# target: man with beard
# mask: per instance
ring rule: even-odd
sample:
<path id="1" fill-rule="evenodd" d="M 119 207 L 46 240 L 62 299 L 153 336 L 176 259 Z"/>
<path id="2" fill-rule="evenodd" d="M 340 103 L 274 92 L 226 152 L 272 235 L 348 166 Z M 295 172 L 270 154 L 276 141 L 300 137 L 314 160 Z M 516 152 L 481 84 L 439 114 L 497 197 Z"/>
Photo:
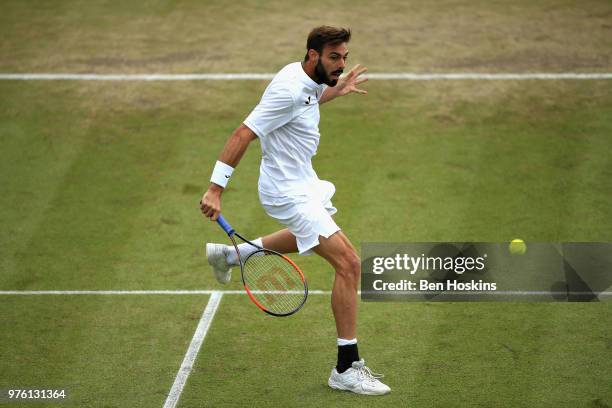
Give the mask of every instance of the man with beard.
<path id="1" fill-rule="evenodd" d="M 221 210 L 221 195 L 228 180 L 250 142 L 256 138 L 260 140 L 262 151 L 258 188 L 260 200 L 266 212 L 286 228 L 253 241 L 256 245 L 283 253 L 318 254 L 329 262 L 336 271 L 331 298 L 337 333 L 338 356 L 337 365 L 332 370 L 328 383 L 333 389 L 348 390 L 359 394 L 380 395 L 390 392 L 390 388 L 379 380 L 380 376 L 372 374 L 358 354 L 356 332 L 360 260 L 354 247 L 332 218 L 337 211 L 330 201 L 336 189 L 333 184 L 319 179 L 310 163 L 319 143 L 319 105 L 350 93 L 366 94 L 356 86 L 368 79 L 360 76 L 367 69 L 357 65 L 342 78 L 348 53 L 347 45 L 351 34 L 349 29 L 322 26 L 312 30 L 307 39 L 307 53 L 303 62 L 290 63 L 278 73 L 266 89 L 259 104 L 229 138 L 215 166 L 209 187 L 202 197 L 200 208 L 204 216 L 216 220 Z M 226 283 L 231 280 L 231 266 L 240 264 L 234 247 L 209 243 L 206 248 L 208 260 L 219 282 Z M 256 249 L 248 244 L 240 244 L 240 256 L 244 259 Z"/>

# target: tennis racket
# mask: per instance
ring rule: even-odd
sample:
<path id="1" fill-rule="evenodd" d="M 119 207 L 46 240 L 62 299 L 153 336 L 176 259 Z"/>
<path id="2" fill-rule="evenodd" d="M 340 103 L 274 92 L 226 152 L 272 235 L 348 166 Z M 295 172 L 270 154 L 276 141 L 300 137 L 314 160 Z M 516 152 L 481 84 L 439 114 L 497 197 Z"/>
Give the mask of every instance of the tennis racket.
<path id="1" fill-rule="evenodd" d="M 291 315 L 298 311 L 305 303 L 308 295 L 308 288 L 306 280 L 302 272 L 294 262 L 284 255 L 275 251 L 259 247 L 237 233 L 220 214 L 216 221 L 229 237 L 237 253 L 241 271 L 242 281 L 247 294 L 254 304 L 266 313 L 273 316 L 282 317 Z M 235 237 L 258 249 L 249 255 L 242 261 Z"/>

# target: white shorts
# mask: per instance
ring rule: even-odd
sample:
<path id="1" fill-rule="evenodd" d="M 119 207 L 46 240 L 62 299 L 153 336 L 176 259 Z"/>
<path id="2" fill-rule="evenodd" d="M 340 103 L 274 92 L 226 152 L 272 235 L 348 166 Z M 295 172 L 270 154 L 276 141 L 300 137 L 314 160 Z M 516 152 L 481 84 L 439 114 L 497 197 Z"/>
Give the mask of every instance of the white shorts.
<path id="1" fill-rule="evenodd" d="M 327 181 L 317 180 L 299 191 L 286 196 L 272 196 L 259 192 L 260 200 L 267 214 L 289 229 L 292 234 L 296 237 L 299 255 L 307 255 L 311 253 L 313 248 L 319 245 L 319 235 L 327 238 L 340 229 L 331 216 L 338 211 L 332 204 L 331 199 L 335 191 L 335 186 Z"/>

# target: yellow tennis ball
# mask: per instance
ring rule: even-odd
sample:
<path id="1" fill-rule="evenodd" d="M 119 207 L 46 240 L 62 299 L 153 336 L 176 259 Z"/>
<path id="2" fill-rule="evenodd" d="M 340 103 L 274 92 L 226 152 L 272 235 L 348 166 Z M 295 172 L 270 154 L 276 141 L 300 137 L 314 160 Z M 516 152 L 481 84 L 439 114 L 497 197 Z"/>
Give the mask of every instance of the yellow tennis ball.
<path id="1" fill-rule="evenodd" d="M 526 250 L 526 245 L 524 241 L 520 239 L 514 239 L 510 242 L 509 246 L 509 250 L 511 254 L 516 255 L 521 255 L 525 254 Z"/>

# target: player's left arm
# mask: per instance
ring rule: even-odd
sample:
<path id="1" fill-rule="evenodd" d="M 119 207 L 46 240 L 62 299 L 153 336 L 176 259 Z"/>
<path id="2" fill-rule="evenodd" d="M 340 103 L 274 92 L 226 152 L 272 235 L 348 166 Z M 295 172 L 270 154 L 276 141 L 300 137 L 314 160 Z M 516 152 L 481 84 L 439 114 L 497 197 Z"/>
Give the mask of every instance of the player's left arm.
<path id="1" fill-rule="evenodd" d="M 346 95 L 350 93 L 367 94 L 367 91 L 359 88 L 356 86 L 367 81 L 368 77 L 360 77 L 360 75 L 366 72 L 367 68 L 357 64 L 345 75 L 340 78 L 335 86 L 326 88 L 319 100 L 319 104 L 325 103 L 340 96 Z"/>

